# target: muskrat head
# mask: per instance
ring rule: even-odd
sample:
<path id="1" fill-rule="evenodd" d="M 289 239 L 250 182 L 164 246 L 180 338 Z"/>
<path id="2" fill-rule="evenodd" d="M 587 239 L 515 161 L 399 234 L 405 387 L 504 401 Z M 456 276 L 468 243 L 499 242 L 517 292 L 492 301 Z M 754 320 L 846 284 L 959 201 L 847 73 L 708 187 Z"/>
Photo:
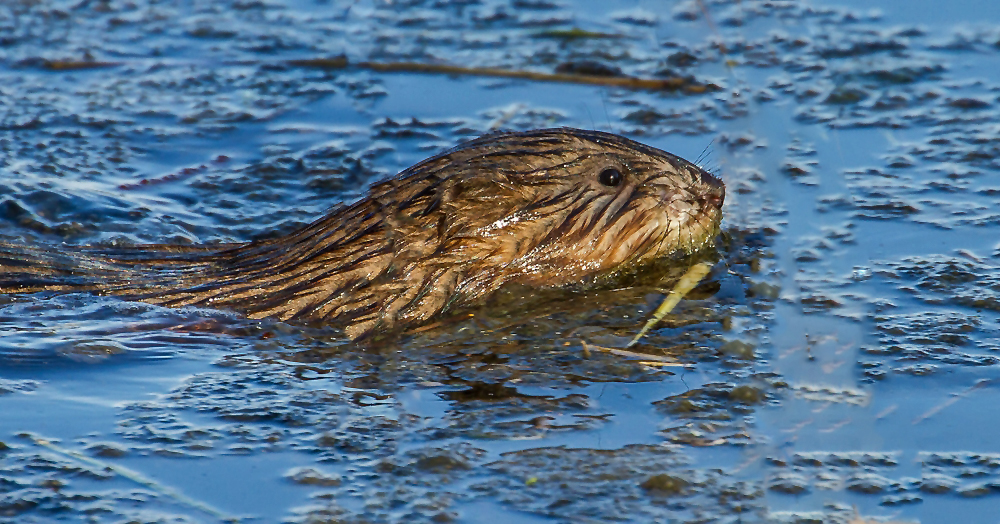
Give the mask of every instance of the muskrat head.
<path id="1" fill-rule="evenodd" d="M 509 281 L 533 285 L 561 285 L 618 270 L 657 257 L 694 252 L 712 242 L 718 231 L 725 191 L 721 180 L 679 157 L 613 134 L 564 128 L 485 136 L 413 168 L 431 173 L 451 173 L 450 180 L 441 180 L 435 195 L 436 229 L 439 240 L 433 252 L 468 267 L 460 288 L 473 295 L 482 295 Z"/>
<path id="2" fill-rule="evenodd" d="M 254 317 L 309 318 L 339 322 L 352 339 L 424 322 L 450 308 L 477 303 L 506 283 L 551 286 L 565 285 L 608 274 L 656 257 L 692 252 L 711 242 L 717 232 L 724 195 L 723 183 L 692 164 L 668 153 L 612 134 L 564 128 L 488 135 L 422 162 L 373 187 L 367 197 L 350 206 L 339 208 L 323 219 L 273 244 L 254 244 L 238 249 L 234 257 L 239 282 L 230 287 L 252 287 L 241 296 L 227 288 L 203 293 L 196 299 L 217 304 L 227 296 Z M 250 264 L 262 278 L 246 276 Z"/>

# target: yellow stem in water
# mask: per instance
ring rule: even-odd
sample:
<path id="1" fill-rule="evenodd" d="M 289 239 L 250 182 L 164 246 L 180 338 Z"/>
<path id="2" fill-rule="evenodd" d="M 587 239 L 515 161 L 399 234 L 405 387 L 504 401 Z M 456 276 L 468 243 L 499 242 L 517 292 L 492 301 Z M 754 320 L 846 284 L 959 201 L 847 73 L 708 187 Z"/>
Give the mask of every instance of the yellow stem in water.
<path id="1" fill-rule="evenodd" d="M 675 286 L 638 333 L 626 347 L 632 347 L 661 320 L 668 313 L 677 305 L 682 298 L 701 282 L 711 269 L 711 265 L 705 262 L 701 262 L 690 267 L 686 273 L 682 276 Z"/>

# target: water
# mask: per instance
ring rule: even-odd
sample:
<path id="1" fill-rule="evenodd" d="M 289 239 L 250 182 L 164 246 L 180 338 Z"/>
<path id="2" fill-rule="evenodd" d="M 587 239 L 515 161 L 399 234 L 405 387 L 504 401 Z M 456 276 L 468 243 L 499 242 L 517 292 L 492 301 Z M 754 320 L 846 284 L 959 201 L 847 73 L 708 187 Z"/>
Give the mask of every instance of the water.
<path id="1" fill-rule="evenodd" d="M 248 320 L 219 310 L 174 310 L 86 295 L 0 296 L 0 522 L 211 522 L 229 518 L 262 522 L 844 522 L 865 520 L 995 522 L 1000 466 L 994 411 L 998 389 L 997 174 L 998 13 L 989 1 L 953 5 L 775 2 L 639 2 L 610 7 L 603 2 L 301 2 L 16 3 L 0 7 L 0 240 L 50 244 L 237 241 L 286 232 L 359 195 L 374 181 L 494 127 L 517 129 L 566 125 L 619 132 L 701 163 L 723 175 L 728 187 L 723 239 L 712 275 L 641 347 L 678 358 L 682 367 L 654 368 L 582 348 L 625 345 L 665 292 L 654 278 L 627 289 L 503 296 L 471 320 L 450 323 L 381 348 L 357 348 L 333 330 Z M 689 95 L 487 78 L 293 67 L 286 60 L 341 55 L 353 61 L 409 61 L 550 71 L 565 61 L 596 60 L 647 78 L 666 68 L 723 87 L 715 93 Z M 620 37 L 570 40 L 546 37 L 544 31 L 577 27 Z M 54 71 L 45 61 L 107 61 L 104 67 Z"/>

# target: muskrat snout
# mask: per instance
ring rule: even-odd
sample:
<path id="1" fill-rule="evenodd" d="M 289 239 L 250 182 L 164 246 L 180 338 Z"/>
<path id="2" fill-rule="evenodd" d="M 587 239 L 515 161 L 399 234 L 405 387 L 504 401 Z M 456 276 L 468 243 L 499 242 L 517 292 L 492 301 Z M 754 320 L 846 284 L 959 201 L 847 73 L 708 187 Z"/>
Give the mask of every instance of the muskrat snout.
<path id="1" fill-rule="evenodd" d="M 699 200 L 706 205 L 718 208 L 721 208 L 726 199 L 726 185 L 718 178 L 708 173 L 702 173 L 701 180 L 705 187 L 705 192 L 701 194 Z"/>
<path id="2" fill-rule="evenodd" d="M 719 178 L 703 170 L 700 174 L 701 182 L 707 188 L 701 196 L 700 200 L 706 204 L 719 208 L 721 208 L 725 199 L 725 183 Z"/>

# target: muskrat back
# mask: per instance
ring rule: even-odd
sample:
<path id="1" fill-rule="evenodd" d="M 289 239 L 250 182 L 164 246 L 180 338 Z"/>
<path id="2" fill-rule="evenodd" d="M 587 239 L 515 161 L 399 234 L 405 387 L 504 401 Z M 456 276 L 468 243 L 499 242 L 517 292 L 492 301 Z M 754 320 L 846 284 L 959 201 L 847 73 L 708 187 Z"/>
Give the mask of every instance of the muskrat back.
<path id="1" fill-rule="evenodd" d="M 721 180 L 679 157 L 613 134 L 566 128 L 486 135 L 424 161 L 372 187 L 367 196 L 350 205 L 334 207 L 326 216 L 283 237 L 246 243 L 206 246 L 141 245 L 128 248 L 81 247 L 78 251 L 0 244 L 0 293 L 88 291 L 170 306 L 197 306 L 238 310 L 253 318 L 327 321 L 343 327 L 351 339 L 422 323 L 445 310 L 478 303 L 505 284 L 556 286 L 588 281 L 659 257 L 691 253 L 711 244 L 718 231 L 725 191 Z"/>

